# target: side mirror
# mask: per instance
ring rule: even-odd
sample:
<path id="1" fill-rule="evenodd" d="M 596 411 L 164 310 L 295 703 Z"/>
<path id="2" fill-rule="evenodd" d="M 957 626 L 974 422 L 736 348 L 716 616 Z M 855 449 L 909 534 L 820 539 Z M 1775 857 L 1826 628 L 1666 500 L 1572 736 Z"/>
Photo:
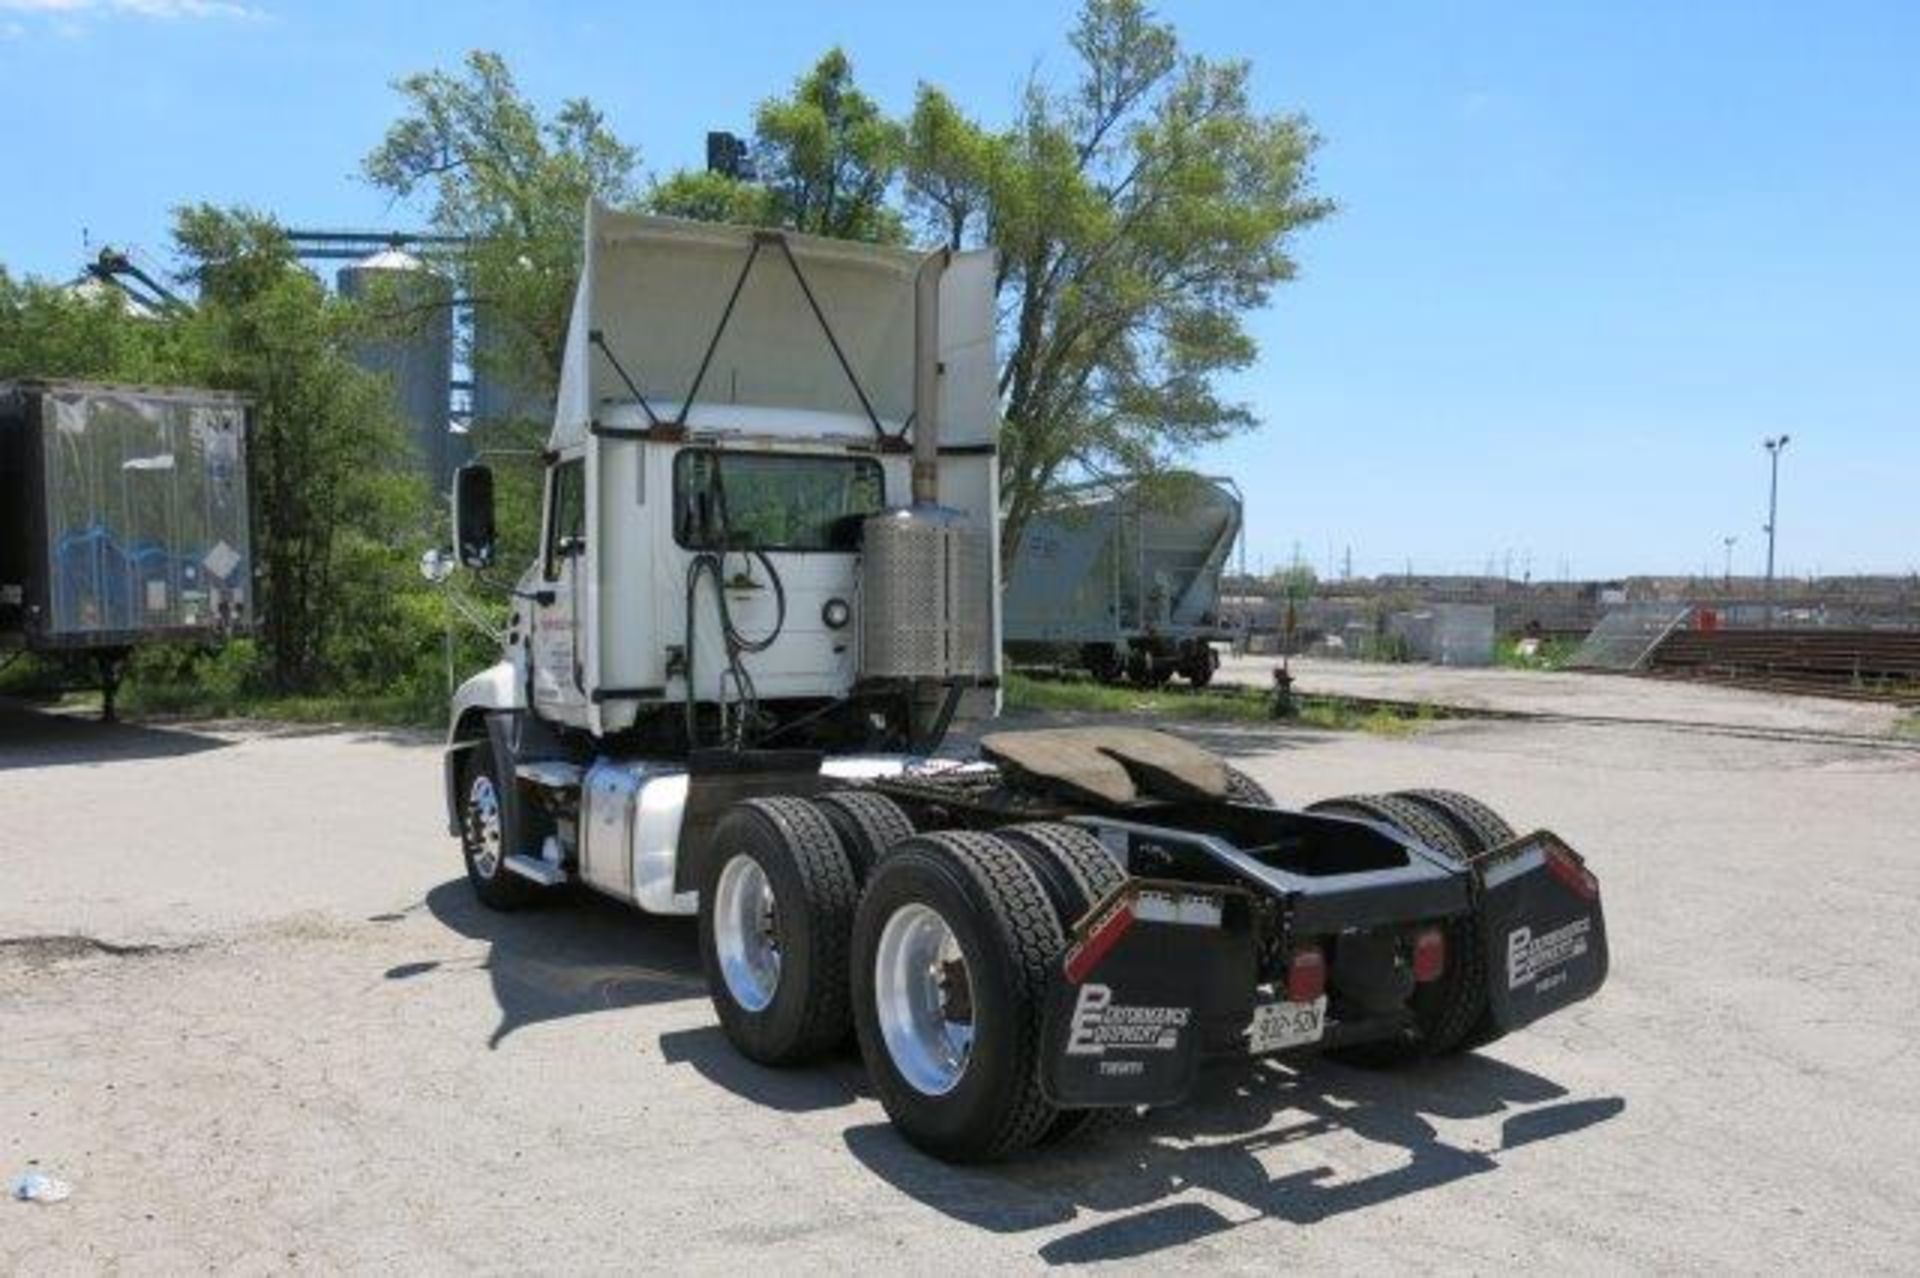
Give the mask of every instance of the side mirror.
<path id="1" fill-rule="evenodd" d="M 455 472 L 453 496 L 453 514 L 455 551 L 461 564 L 475 570 L 489 568 L 494 562 L 496 542 L 493 477 L 489 467 L 475 463 L 462 466 Z"/>

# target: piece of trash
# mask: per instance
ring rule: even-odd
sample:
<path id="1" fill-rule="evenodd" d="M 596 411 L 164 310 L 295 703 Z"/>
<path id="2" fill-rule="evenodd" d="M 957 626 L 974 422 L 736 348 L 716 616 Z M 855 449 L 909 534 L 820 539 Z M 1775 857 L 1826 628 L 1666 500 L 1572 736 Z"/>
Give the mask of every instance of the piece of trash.
<path id="1" fill-rule="evenodd" d="M 71 1185 L 61 1179 L 38 1172 L 28 1172 L 15 1177 L 10 1186 L 10 1197 L 17 1201 L 47 1203 L 59 1202 L 69 1197 L 72 1191 Z"/>

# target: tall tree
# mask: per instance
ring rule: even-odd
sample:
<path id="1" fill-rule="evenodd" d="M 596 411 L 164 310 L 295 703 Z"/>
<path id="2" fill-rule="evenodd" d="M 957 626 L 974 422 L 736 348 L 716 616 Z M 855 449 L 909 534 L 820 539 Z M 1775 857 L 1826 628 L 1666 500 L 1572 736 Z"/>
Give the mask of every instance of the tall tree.
<path id="1" fill-rule="evenodd" d="M 904 238 L 904 221 L 887 201 L 901 163 L 904 133 L 854 82 L 852 60 L 837 46 L 796 82 L 790 97 L 764 100 L 755 114 L 755 161 L 771 201 L 770 212 L 774 222 L 803 232 L 848 239 L 897 242 Z"/>
<path id="2" fill-rule="evenodd" d="M 1249 366 L 1258 352 L 1242 321 L 1296 270 L 1286 248 L 1293 234 L 1330 214 L 1332 203 L 1310 194 L 1310 156 L 1318 140 L 1303 117 L 1259 113 L 1249 101 L 1249 64 L 1183 55 L 1171 27 L 1157 22 L 1138 0 L 1087 0 L 1070 40 L 1082 64 L 1078 82 L 1064 95 L 1031 84 L 1012 128 L 995 136 L 965 118 L 936 91 L 923 90 L 909 127 L 905 185 L 920 226 L 956 247 L 988 242 L 999 250 L 1004 357 L 1000 381 L 1006 427 L 1002 438 L 1003 550 L 1011 555 L 1028 520 L 1061 481 L 1075 476 L 1156 471 L 1194 448 L 1256 425 L 1252 412 L 1219 392 L 1219 375 Z"/>
<path id="3" fill-rule="evenodd" d="M 1333 205 L 1311 193 L 1311 155 L 1319 141 L 1304 117 L 1260 112 L 1249 98 L 1250 66 L 1183 54 L 1176 35 L 1138 0 L 1086 0 L 1070 38 L 1080 64 L 1076 81 L 1062 91 L 1031 82 L 1008 128 L 988 129 L 935 86 L 921 86 L 908 119 L 893 125 L 854 83 L 850 60 L 836 48 L 798 80 L 792 96 L 763 103 L 756 117 L 757 183 L 681 174 L 653 190 L 653 207 L 686 216 L 783 225 L 842 237 L 895 242 L 912 232 L 955 248 L 990 245 L 1000 253 L 1003 550 L 1011 555 L 1028 520 L 1064 482 L 1109 474 L 1155 475 L 1200 447 L 1257 425 L 1251 409 L 1224 396 L 1221 377 L 1251 364 L 1258 352 L 1243 320 L 1296 271 L 1287 249 L 1296 233 L 1331 214 Z"/>
<path id="4" fill-rule="evenodd" d="M 198 286 L 197 305 L 176 323 L 184 330 L 171 380 L 244 391 L 255 401 L 249 456 L 261 639 L 270 683 L 283 692 L 381 683 L 417 659 L 381 639 L 396 625 L 396 597 L 407 584 L 407 545 L 416 538 L 424 494 L 405 461 L 406 441 L 388 385 L 355 367 L 350 352 L 363 331 L 354 306 L 329 296 L 319 281 L 299 266 L 282 231 L 270 218 L 203 205 L 178 210 L 174 233 L 184 281 Z"/>
<path id="5" fill-rule="evenodd" d="M 366 179 L 404 201 L 424 196 L 434 230 L 467 238 L 468 246 L 448 262 L 490 336 L 473 355 L 489 373 L 544 399 L 557 385 L 570 306 L 581 259 L 584 208 L 590 196 L 618 206 L 634 202 L 637 152 L 614 135 L 601 112 L 584 98 L 568 99 L 548 118 L 520 91 L 500 55 L 475 50 L 458 76 L 437 70 L 407 77 L 394 86 L 406 102 L 405 112 L 363 164 Z"/>
<path id="6" fill-rule="evenodd" d="M 17 280 L 0 268 L 0 377 L 67 377 L 159 383 L 177 379 L 179 327 L 142 315 L 119 291 L 106 287 L 74 289 L 31 279 Z"/>

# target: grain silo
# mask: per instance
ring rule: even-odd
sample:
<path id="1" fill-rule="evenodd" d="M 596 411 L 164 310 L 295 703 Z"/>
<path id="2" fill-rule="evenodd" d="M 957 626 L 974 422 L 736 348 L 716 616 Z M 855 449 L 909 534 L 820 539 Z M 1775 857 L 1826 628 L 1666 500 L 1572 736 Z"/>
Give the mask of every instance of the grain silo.
<path id="1" fill-rule="evenodd" d="M 343 267 L 336 278 L 340 295 L 365 304 L 383 335 L 359 345 L 355 361 L 369 371 L 389 378 L 422 470 L 440 492 L 447 489 L 454 460 L 449 437 L 449 410 L 453 347 L 452 289 L 450 283 L 417 257 L 390 248 Z"/>

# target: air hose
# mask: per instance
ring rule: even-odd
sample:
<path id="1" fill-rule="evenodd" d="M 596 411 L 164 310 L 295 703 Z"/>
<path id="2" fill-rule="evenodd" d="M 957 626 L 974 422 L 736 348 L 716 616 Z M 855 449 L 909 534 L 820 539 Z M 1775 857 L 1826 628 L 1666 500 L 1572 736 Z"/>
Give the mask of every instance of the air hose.
<path id="1" fill-rule="evenodd" d="M 724 489 L 716 463 L 713 486 L 718 514 L 720 551 L 705 550 L 695 555 L 689 564 L 686 584 L 685 667 L 686 686 L 685 723 L 689 749 L 698 746 L 697 689 L 695 678 L 695 625 L 698 585 L 703 574 L 712 579 L 727 665 L 719 691 L 723 738 L 730 749 L 744 748 L 749 725 L 758 717 L 757 692 L 742 657 L 768 651 L 784 629 L 787 607 L 784 585 L 769 555 L 757 547 L 745 547 L 739 552 L 750 561 L 758 558 L 775 592 L 776 616 L 767 634 L 754 640 L 743 634 L 734 621 L 728 597 L 725 571 L 727 519 Z M 729 726 L 725 682 L 732 679 L 737 709 Z"/>

